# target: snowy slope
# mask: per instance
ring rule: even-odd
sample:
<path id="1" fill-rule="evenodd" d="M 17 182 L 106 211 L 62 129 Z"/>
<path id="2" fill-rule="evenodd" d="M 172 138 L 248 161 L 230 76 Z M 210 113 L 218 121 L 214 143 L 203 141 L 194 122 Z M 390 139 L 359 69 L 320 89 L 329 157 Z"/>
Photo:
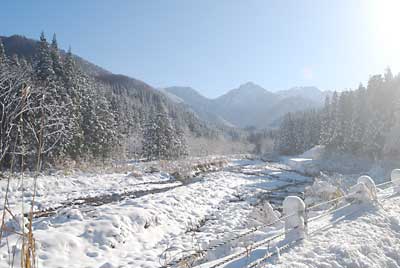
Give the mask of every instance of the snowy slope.
<path id="1" fill-rule="evenodd" d="M 392 188 L 379 193 L 380 204 L 353 204 L 339 209 L 308 224 L 308 237 L 304 240 L 291 244 L 283 252 L 276 249 L 288 244 L 282 237 L 259 247 L 255 247 L 247 254 L 231 260 L 230 256 L 223 257 L 218 260 L 201 265 L 197 268 L 223 267 L 227 268 L 254 267 L 270 268 L 275 267 L 296 267 L 300 268 L 311 267 L 337 268 L 342 267 L 360 268 L 365 267 L 400 267 L 400 195 L 393 192 Z M 257 261 L 272 253 L 271 257 L 258 263 Z M 223 263 L 224 259 L 228 262 Z"/>
<path id="2" fill-rule="evenodd" d="M 322 267 L 326 268 L 349 267 L 359 268 L 364 267 L 400 267 L 400 196 L 395 197 L 383 202 L 382 207 L 359 206 L 355 208 L 358 212 L 348 217 L 344 216 L 343 220 L 339 222 L 323 232 L 318 233 L 306 240 L 300 245 L 296 246 L 282 254 L 281 257 L 265 267 Z"/>

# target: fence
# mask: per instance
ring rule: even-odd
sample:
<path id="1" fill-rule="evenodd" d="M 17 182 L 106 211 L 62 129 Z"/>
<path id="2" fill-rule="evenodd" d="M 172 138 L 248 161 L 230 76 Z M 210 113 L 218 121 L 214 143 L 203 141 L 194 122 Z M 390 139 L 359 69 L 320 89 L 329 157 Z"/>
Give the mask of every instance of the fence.
<path id="1" fill-rule="evenodd" d="M 376 200 L 373 192 L 379 187 L 392 185 L 384 190 L 393 189 L 400 193 L 400 170 L 394 170 L 390 181 L 375 185 L 371 179 L 373 186 L 369 185 L 365 181 L 360 181 L 361 177 L 359 179 L 359 183 L 355 185 L 355 191 L 350 191 L 348 194 L 323 202 L 305 208 L 304 215 L 304 223 L 307 229 L 308 224 L 345 208 L 349 207 L 356 202 L 362 201 L 362 196 L 361 189 L 371 196 L 371 202 L 383 201 L 387 199 L 391 196 L 379 195 L 375 192 Z M 159 268 L 182 267 L 191 267 L 190 263 L 194 263 L 199 260 L 208 252 L 247 236 L 261 229 L 273 226 L 294 216 L 299 216 L 299 210 L 276 220 L 268 224 L 264 224 L 253 228 L 245 232 L 236 235 L 231 238 L 177 259 Z M 268 238 L 260 241 L 254 241 L 248 249 L 242 251 L 228 256 L 208 267 L 211 268 L 216 268 L 228 263 L 236 259 L 247 256 L 256 249 L 266 246 L 270 247 L 270 243 L 282 237 L 286 236 L 291 232 L 300 227 L 293 227 L 270 235 Z M 269 252 L 261 258 L 247 265 L 248 268 L 254 268 L 276 255 L 305 239 L 305 237 L 300 237 L 288 241 L 271 252 Z M 325 206 L 330 204 L 335 204 L 322 213 L 309 219 L 310 212 L 319 207 Z M 308 237 L 331 226 L 341 220 L 341 217 L 335 221 L 315 229 L 311 232 L 307 233 Z M 355 210 L 345 216 L 350 216 L 358 211 Z M 345 204 L 340 205 L 343 200 Z"/>

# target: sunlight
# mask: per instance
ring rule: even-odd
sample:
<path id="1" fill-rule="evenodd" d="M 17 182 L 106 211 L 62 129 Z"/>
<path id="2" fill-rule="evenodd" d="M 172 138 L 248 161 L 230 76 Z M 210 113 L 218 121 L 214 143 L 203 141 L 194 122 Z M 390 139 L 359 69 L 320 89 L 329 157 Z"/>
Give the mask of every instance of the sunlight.
<path id="1" fill-rule="evenodd" d="M 382 1 L 371 1 L 369 7 L 368 13 L 370 25 L 374 38 L 374 42 L 378 50 L 379 56 L 386 61 L 389 66 L 398 68 L 400 64 L 400 36 L 398 32 L 398 27 L 400 24 L 400 16 L 399 12 L 400 8 L 400 0 L 384 0 Z"/>

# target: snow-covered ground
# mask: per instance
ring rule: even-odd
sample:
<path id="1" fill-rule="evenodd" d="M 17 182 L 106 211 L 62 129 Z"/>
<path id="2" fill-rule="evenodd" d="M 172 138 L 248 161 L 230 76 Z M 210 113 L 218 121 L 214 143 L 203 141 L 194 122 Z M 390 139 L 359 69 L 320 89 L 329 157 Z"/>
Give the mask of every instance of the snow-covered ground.
<path id="1" fill-rule="evenodd" d="M 372 206 L 370 205 L 355 205 L 318 221 L 310 227 L 311 230 L 320 226 L 327 225 L 328 227 L 312 235 L 301 243 L 282 253 L 280 257 L 273 259 L 270 263 L 266 263 L 263 267 L 322 267 L 326 268 L 349 267 L 359 268 L 364 267 L 400 267 L 400 195 L 395 195 L 381 202 L 381 205 Z"/>
<path id="2" fill-rule="evenodd" d="M 308 227 L 308 236 L 304 240 L 291 244 L 287 248 L 283 247 L 288 244 L 284 237 L 279 238 L 259 247 L 255 247 L 244 256 L 240 256 L 231 260 L 230 255 L 215 261 L 198 266 L 198 268 L 223 267 L 228 268 L 251 267 L 297 267 L 302 268 L 306 267 L 327 268 L 350 267 L 354 268 L 371 267 L 400 267 L 400 194 L 393 191 L 393 187 L 383 190 L 378 190 L 379 203 L 366 203 L 342 204 L 330 213 L 314 213 L 311 218 L 317 215 L 322 215 L 310 221 Z M 272 256 L 260 262 L 256 261 L 270 255 Z M 282 252 L 278 248 L 285 248 Z M 229 261 L 223 263 L 224 259 Z"/>
<path id="3" fill-rule="evenodd" d="M 179 264 L 186 265 L 208 268 L 236 254 L 248 250 L 247 254 L 232 259 L 219 267 L 243 267 L 273 251 L 275 246 L 279 246 L 282 240 L 253 249 L 253 244 L 280 233 L 284 225 L 283 221 L 278 221 L 282 199 L 288 195 L 300 195 L 306 191 L 306 204 L 310 205 L 342 195 L 340 184 L 335 185 L 325 177 L 321 177 L 310 187 L 304 188 L 313 183 L 314 178 L 302 174 L 281 163 L 266 163 L 261 161 L 244 159 L 231 159 L 226 167 L 218 171 L 205 173 L 187 182 L 177 181 L 167 173 L 160 172 L 150 173 L 142 172 L 149 167 L 136 166 L 135 173 L 87 174 L 39 176 L 35 210 L 45 210 L 52 207 L 52 213 L 40 215 L 34 219 L 34 234 L 37 244 L 36 253 L 39 267 L 140 267 L 157 268 L 199 251 L 204 253 L 193 259 L 186 259 Z M 400 214 L 400 197 L 391 195 L 389 191 L 378 193 L 381 198 L 388 198 L 382 205 L 370 206 L 353 205 L 310 223 L 309 228 L 310 233 L 322 226 L 329 226 L 326 230 L 314 233 L 308 238 L 260 265 L 271 267 L 400 267 L 400 234 L 399 218 Z M 9 206 L 15 214 L 17 220 L 21 221 L 21 201 L 24 201 L 24 213 L 29 211 L 33 179 L 26 176 L 23 186 L 18 178 L 10 180 Z M 20 236 L 6 232 L 6 237 L 0 242 L 0 268 L 9 267 L 13 261 L 18 268 Z M 9 215 L 5 218 L 7 226 L 20 232 L 18 224 Z M 7 180 L 0 180 L 0 205 L 2 207 Z"/>
<path id="4" fill-rule="evenodd" d="M 79 175 L 67 176 L 59 175 L 39 177 L 35 210 L 53 208 L 55 213 L 34 219 L 34 233 L 37 244 L 36 251 L 39 267 L 157 267 L 199 248 L 205 248 L 262 224 L 275 214 L 260 218 L 264 204 L 261 198 L 268 189 L 281 188 L 296 181 L 310 181 L 310 178 L 257 161 L 240 159 L 231 162 L 224 170 L 205 174 L 187 184 L 175 181 L 167 174 L 158 172 L 137 177 L 127 174 Z M 8 198 L 11 207 L 19 220 L 22 195 L 24 202 L 24 212 L 28 212 L 33 179 L 26 177 L 23 186 L 18 178 L 12 179 Z M 0 267 L 9 267 L 13 258 L 15 263 L 19 263 L 18 248 L 20 241 L 18 234 L 8 234 L 0 245 Z M 101 205 L 84 204 L 87 197 L 122 195 L 127 192 L 148 191 L 157 188 L 169 188 L 153 194 L 149 192 L 139 197 L 133 195 L 122 199 L 110 200 Z M 230 253 L 236 248 L 245 246 L 247 240 L 243 239 L 218 248 L 206 256 L 204 261 L 211 260 Z M 6 223 L 8 227 L 18 230 L 18 224 L 9 216 Z M 0 181 L 2 201 L 4 199 L 6 180 Z M 71 204 L 67 202 L 81 199 L 83 204 L 77 203 Z M 304 190 L 304 184 L 296 187 L 298 192 Z M 253 234 L 252 238 L 260 236 L 264 234 Z"/>
<path id="5" fill-rule="evenodd" d="M 39 176 L 37 180 L 37 188 L 35 200 L 35 210 L 51 207 L 56 207 L 65 201 L 71 201 L 83 197 L 98 196 L 107 194 L 122 193 L 133 189 L 138 190 L 147 190 L 159 187 L 167 187 L 166 183 L 170 180 L 170 175 L 163 173 L 146 174 L 145 176 L 135 177 L 129 174 L 116 173 L 112 174 L 98 174 L 76 173 L 78 174 L 67 176 L 62 175 L 44 176 Z M 23 177 L 23 181 L 18 176 L 10 180 L 10 191 L 8 195 L 9 204 L 11 208 L 20 207 L 22 198 L 24 199 L 25 211 L 28 211 L 31 205 L 30 201 L 31 199 L 34 179 L 30 176 Z M 0 200 L 4 200 L 4 196 L 6 191 L 7 183 L 5 178 L 0 181 Z M 171 181 L 169 187 L 178 183 Z M 3 202 L 0 202 L 0 209 L 3 210 Z M 162 184 L 157 184 L 159 182 Z"/>

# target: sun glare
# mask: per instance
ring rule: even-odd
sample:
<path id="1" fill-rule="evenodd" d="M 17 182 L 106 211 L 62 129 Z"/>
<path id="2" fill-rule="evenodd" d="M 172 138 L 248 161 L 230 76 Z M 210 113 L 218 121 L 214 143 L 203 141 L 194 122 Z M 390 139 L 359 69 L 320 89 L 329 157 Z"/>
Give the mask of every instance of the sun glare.
<path id="1" fill-rule="evenodd" d="M 368 16 L 369 16 L 368 20 L 370 24 L 370 28 L 372 31 L 375 47 L 379 56 L 388 63 L 386 64 L 397 69 L 400 67 L 400 36 L 399 32 L 400 20 L 400 0 L 385 0 L 381 1 L 370 1 Z"/>

